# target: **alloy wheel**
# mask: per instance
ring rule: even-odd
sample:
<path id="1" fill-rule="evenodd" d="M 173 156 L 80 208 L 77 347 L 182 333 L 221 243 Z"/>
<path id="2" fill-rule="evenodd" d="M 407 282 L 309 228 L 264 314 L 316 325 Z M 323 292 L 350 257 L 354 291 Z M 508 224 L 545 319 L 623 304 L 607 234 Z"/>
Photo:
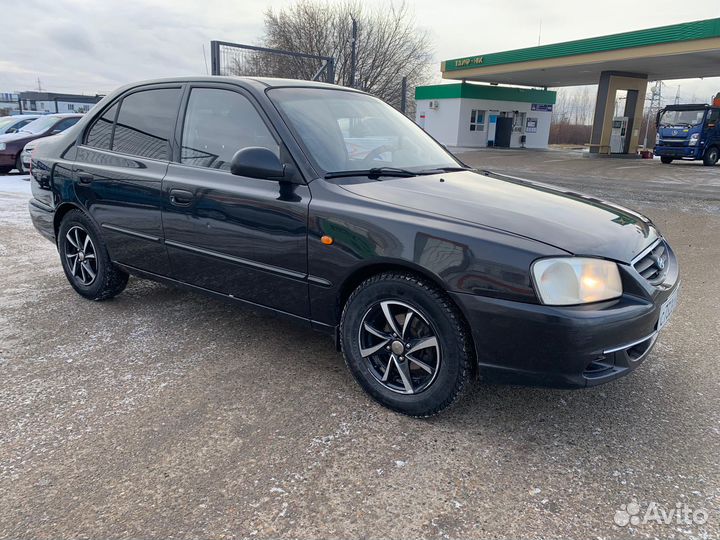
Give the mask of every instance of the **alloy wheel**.
<path id="1" fill-rule="evenodd" d="M 85 286 L 89 286 L 95 281 L 98 271 L 96 252 L 95 246 L 86 230 L 79 226 L 74 226 L 68 230 L 65 236 L 65 254 L 70 272 L 75 279 L 81 284 Z"/>
<path id="2" fill-rule="evenodd" d="M 434 381 L 440 367 L 441 353 L 437 333 L 431 323 L 415 308 L 403 302 L 392 300 L 384 300 L 375 304 L 365 313 L 360 324 L 359 337 L 360 353 L 369 371 L 382 386 L 394 392 L 404 394 L 417 394 L 427 389 Z"/>

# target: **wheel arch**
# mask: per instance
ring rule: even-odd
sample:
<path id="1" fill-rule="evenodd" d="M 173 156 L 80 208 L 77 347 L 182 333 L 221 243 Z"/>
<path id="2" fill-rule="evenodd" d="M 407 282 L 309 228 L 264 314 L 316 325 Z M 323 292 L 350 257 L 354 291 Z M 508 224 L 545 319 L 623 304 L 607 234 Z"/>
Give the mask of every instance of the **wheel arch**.
<path id="1" fill-rule="evenodd" d="M 477 352 L 476 347 L 468 319 L 462 307 L 447 292 L 447 287 L 440 277 L 424 268 L 404 261 L 384 261 L 371 263 L 355 269 L 343 282 L 338 289 L 336 311 L 336 319 L 338 323 L 336 327 L 336 345 L 339 351 L 339 331 L 341 314 L 346 302 L 352 293 L 362 282 L 371 277 L 386 272 L 400 272 L 412 274 L 431 283 L 443 292 L 448 300 L 457 310 L 459 315 L 466 326 L 472 350 L 477 359 Z"/>
<path id="2" fill-rule="evenodd" d="M 55 237 L 57 242 L 60 225 L 63 219 L 66 214 L 73 210 L 79 210 L 87 215 L 87 212 L 79 205 L 75 203 L 69 202 L 63 202 L 56 208 L 54 213 L 53 220 L 53 226 Z"/>

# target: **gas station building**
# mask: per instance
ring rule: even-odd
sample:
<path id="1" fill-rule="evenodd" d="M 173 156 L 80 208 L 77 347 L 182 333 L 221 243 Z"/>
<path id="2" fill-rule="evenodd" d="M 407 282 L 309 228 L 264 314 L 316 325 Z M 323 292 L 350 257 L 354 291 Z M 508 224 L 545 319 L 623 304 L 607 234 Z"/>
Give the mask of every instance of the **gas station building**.
<path id="1" fill-rule="evenodd" d="M 459 83 L 416 87 L 416 122 L 444 145 L 469 147 L 496 146 L 542 148 L 547 146 L 552 108 L 555 103 L 555 93 L 546 89 L 569 86 L 598 85 L 597 98 L 589 152 L 604 155 L 637 153 L 647 86 L 650 81 L 720 76 L 720 18 L 501 52 L 477 55 L 444 61 L 441 65 L 442 77 Z M 619 91 L 627 91 L 623 117 L 614 118 L 616 96 Z"/>

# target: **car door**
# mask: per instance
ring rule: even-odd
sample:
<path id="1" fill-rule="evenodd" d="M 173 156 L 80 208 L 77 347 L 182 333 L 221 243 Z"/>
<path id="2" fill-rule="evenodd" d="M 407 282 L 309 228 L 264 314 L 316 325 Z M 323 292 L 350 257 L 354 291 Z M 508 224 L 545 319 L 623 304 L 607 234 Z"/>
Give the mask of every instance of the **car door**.
<path id="1" fill-rule="evenodd" d="M 163 185 L 163 225 L 173 276 L 178 280 L 254 303 L 303 317 L 309 317 L 307 271 L 307 218 L 310 195 L 307 185 L 233 175 L 230 171 L 230 160 L 239 149 L 252 146 L 266 147 L 279 154 L 284 163 L 291 160 L 261 110 L 248 94 L 233 85 L 196 85 L 187 89 L 182 108 L 184 114 L 178 125 L 176 137 L 181 143 L 180 157 L 169 166 Z"/>
<path id="2" fill-rule="evenodd" d="M 138 87 L 128 92 L 103 110 L 86 131 L 79 147 L 73 169 L 74 186 L 78 198 L 100 226 L 111 257 L 116 262 L 145 271 L 161 275 L 168 275 L 169 260 L 163 241 L 161 209 L 161 182 L 167 171 L 173 148 L 172 140 L 182 93 L 182 85 Z"/>

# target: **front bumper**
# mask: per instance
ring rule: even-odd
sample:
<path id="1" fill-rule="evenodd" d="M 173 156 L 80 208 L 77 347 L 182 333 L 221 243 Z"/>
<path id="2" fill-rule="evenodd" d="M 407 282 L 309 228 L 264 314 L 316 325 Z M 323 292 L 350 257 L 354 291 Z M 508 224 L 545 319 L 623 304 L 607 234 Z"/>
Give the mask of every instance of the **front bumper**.
<path id="1" fill-rule="evenodd" d="M 642 282 L 646 294 L 637 294 L 638 289 L 615 300 L 588 305 L 561 307 L 524 303 L 460 293 L 450 293 L 464 313 L 471 327 L 481 374 L 485 380 L 501 382 L 569 388 L 592 386 L 611 381 L 629 373 L 638 367 L 648 355 L 656 341 L 661 308 L 679 286 L 676 258 L 672 255 L 671 268 L 664 283 L 657 287 Z"/>
<path id="2" fill-rule="evenodd" d="M 661 157 L 684 158 L 698 159 L 702 154 L 702 150 L 697 146 L 662 146 L 660 145 L 655 147 L 654 154 Z"/>

